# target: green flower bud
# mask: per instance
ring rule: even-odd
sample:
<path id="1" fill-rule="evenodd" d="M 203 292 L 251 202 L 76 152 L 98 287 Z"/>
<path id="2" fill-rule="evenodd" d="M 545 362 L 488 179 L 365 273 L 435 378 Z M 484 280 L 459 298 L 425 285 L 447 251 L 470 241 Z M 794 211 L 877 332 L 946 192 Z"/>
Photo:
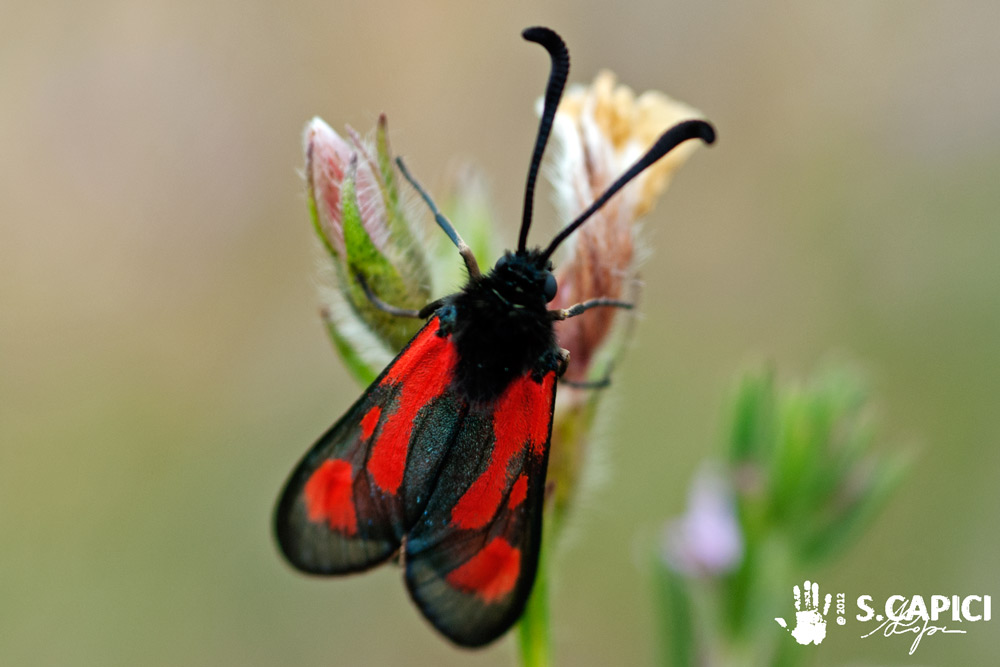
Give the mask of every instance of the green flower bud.
<path id="1" fill-rule="evenodd" d="M 419 309 L 430 300 L 430 278 L 424 253 L 416 230 L 403 212 L 396 184 L 395 169 L 388 144 L 385 117 L 381 116 L 377 129 L 374 149 L 368 146 L 349 127 L 347 141 L 317 117 L 306 126 L 305 141 L 307 192 L 312 221 L 332 263 L 335 288 L 327 291 L 323 312 L 332 340 L 348 367 L 361 382 L 369 382 L 393 355 L 406 344 L 420 326 L 420 321 L 392 316 L 376 307 L 366 295 L 358 277 L 363 279 L 381 301 L 400 308 Z"/>

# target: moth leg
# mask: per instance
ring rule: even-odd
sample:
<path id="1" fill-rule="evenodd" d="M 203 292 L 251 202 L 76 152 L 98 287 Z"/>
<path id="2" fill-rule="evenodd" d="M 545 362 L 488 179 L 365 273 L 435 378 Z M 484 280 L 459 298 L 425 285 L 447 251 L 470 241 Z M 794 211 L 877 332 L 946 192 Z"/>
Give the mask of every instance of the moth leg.
<path id="1" fill-rule="evenodd" d="M 411 175 L 405 165 L 401 157 L 397 157 L 396 163 L 404 177 L 417 192 L 429 207 L 437 223 L 448 236 L 458 249 L 465 263 L 470 278 L 479 278 L 481 274 L 478 264 L 471 250 L 458 233 L 452 224 L 440 211 L 429 195 Z"/>
<path id="2" fill-rule="evenodd" d="M 607 369 L 603 377 L 597 380 L 567 380 L 561 373 L 558 378 L 558 382 L 566 386 L 577 389 L 588 390 L 597 390 L 604 389 L 610 386 L 611 382 L 611 375 L 613 371 L 615 362 L 612 360 L 609 364 Z M 565 361 L 568 362 L 569 352 L 563 349 Z M 562 370 L 565 371 L 565 365 Z"/>
<path id="3" fill-rule="evenodd" d="M 596 298 L 588 300 L 565 309 L 548 311 L 552 320 L 562 320 L 579 315 L 587 310 L 597 307 L 614 307 L 626 309 L 634 309 L 634 303 L 606 298 Z M 613 362 L 603 377 L 597 380 L 587 381 L 568 380 L 563 378 L 561 372 L 558 381 L 566 386 L 581 389 L 603 389 L 610 386 L 610 380 L 613 367 Z M 566 352 L 564 363 L 568 362 L 568 352 Z"/>
<path id="4" fill-rule="evenodd" d="M 391 315 L 400 317 L 424 319 L 440 305 L 440 301 L 435 301 L 419 310 L 401 308 L 388 304 L 383 301 L 372 291 L 365 278 L 360 272 L 356 272 L 355 277 L 370 302 L 378 309 Z"/>
<path id="5" fill-rule="evenodd" d="M 560 378 L 559 382 L 564 385 L 572 388 L 590 390 L 598 390 L 607 388 L 611 385 L 610 373 L 599 380 L 589 381 L 577 381 Z"/>
<path id="6" fill-rule="evenodd" d="M 627 309 L 633 309 L 634 303 L 608 298 L 594 298 L 574 305 L 567 309 L 553 310 L 548 311 L 549 315 L 552 320 L 563 320 L 577 316 L 590 309 L 597 307 L 613 307 Z"/>

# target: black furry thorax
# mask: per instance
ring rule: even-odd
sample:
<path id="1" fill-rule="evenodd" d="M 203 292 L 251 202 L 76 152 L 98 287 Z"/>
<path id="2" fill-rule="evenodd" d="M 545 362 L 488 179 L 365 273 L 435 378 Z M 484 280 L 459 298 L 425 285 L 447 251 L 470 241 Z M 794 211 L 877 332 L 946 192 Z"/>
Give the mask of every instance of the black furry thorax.
<path id="1" fill-rule="evenodd" d="M 436 313 L 441 321 L 442 331 L 453 335 L 458 357 L 455 372 L 454 386 L 471 403 L 487 402 L 496 399 L 514 379 L 531 370 L 538 380 L 546 371 L 558 369 L 560 357 L 547 304 L 555 295 L 556 288 L 550 262 L 540 259 L 540 251 L 536 249 L 519 254 L 507 252 L 490 271 L 479 277 L 471 278 L 462 290 L 446 298 Z"/>

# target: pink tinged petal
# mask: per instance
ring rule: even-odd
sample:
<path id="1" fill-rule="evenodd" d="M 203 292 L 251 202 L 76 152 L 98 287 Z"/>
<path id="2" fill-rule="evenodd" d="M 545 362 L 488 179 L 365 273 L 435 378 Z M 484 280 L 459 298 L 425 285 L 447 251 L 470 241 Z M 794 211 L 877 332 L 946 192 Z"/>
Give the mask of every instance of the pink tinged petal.
<path id="1" fill-rule="evenodd" d="M 669 127 L 680 121 L 701 116 L 697 111 L 653 90 L 636 97 L 630 88 L 617 84 L 613 73 L 601 72 L 591 86 L 571 86 L 564 97 L 554 120 L 553 138 L 556 149 L 548 174 L 554 185 L 560 218 L 566 223 L 587 207 Z M 687 142 L 645 171 L 603 207 L 566 242 L 556 276 L 560 288 L 552 307 L 564 308 L 597 296 L 635 301 L 635 222 L 651 209 L 673 173 L 696 148 L 696 142 Z M 590 363 L 608 339 L 617 313 L 612 309 L 596 309 L 586 316 L 557 323 L 558 343 L 570 351 L 572 361 L 566 379 L 582 380 L 591 375 Z"/>
<path id="2" fill-rule="evenodd" d="M 716 471 L 704 468 L 696 477 L 690 490 L 687 513 L 667 525 L 663 536 L 662 551 L 665 560 L 674 570 L 690 576 L 718 575 L 730 572 L 738 566 L 743 558 L 744 544 L 731 489 L 725 478 Z"/>
<path id="3" fill-rule="evenodd" d="M 594 297 L 630 299 L 634 257 L 633 228 L 635 220 L 633 203 L 637 186 L 633 182 L 598 212 L 570 238 L 566 245 L 566 258 L 555 273 L 560 288 L 552 306 L 561 309 Z M 557 114 L 557 134 L 563 156 L 552 176 L 559 194 L 561 217 L 571 220 L 601 195 L 627 165 L 621 165 L 609 138 L 604 135 L 587 112 L 590 105 L 585 103 L 584 113 L 574 120 L 567 114 Z M 609 335 L 617 313 L 614 309 L 596 309 L 585 316 L 558 322 L 556 326 L 559 344 L 570 351 L 572 361 L 567 372 L 567 380 L 583 380 L 587 378 L 591 361 Z"/>
<path id="4" fill-rule="evenodd" d="M 385 188 L 378 174 L 377 163 L 355 130 L 348 126 L 347 131 L 350 137 L 354 152 L 358 155 L 359 159 L 356 176 L 356 193 L 362 224 L 376 248 L 383 253 L 390 241 L 390 232 L 387 215 Z"/>
<path id="5" fill-rule="evenodd" d="M 326 241 L 340 257 L 344 257 L 345 249 L 343 236 L 341 191 L 344 178 L 351 160 L 355 152 L 350 145 L 322 120 L 316 117 L 307 125 L 304 138 L 306 155 L 306 176 L 309 193 L 316 206 L 320 229 Z"/>

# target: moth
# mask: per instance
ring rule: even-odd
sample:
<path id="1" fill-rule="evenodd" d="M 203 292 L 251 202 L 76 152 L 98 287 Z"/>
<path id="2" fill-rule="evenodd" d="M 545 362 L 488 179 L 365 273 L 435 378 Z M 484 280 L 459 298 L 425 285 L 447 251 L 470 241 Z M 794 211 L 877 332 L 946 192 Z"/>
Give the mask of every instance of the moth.
<path id="1" fill-rule="evenodd" d="M 527 247 L 536 179 L 569 70 L 569 55 L 563 40 L 548 28 L 532 27 L 521 36 L 546 48 L 552 62 L 538 132 L 528 172 L 518 244 L 484 274 L 466 243 L 400 161 L 396 165 L 425 202 L 464 260 L 469 279 L 463 288 L 414 312 L 383 303 L 360 274 L 355 276 L 374 305 L 394 315 L 426 319 L 426 323 L 345 414 L 309 450 L 295 468 L 280 495 L 274 518 L 277 541 L 283 555 L 297 570 L 321 576 L 360 572 L 397 557 L 412 599 L 430 623 L 454 643 L 470 647 L 486 645 L 506 632 L 520 617 L 531 592 L 539 559 L 547 463 L 557 383 L 568 362 L 568 353 L 558 346 L 553 323 L 600 307 L 631 308 L 630 303 L 600 297 L 563 309 L 548 309 L 558 289 L 551 258 L 557 247 L 631 180 L 685 140 L 715 141 L 713 126 L 701 120 L 685 121 L 667 130 L 644 155 L 544 247 Z"/>

